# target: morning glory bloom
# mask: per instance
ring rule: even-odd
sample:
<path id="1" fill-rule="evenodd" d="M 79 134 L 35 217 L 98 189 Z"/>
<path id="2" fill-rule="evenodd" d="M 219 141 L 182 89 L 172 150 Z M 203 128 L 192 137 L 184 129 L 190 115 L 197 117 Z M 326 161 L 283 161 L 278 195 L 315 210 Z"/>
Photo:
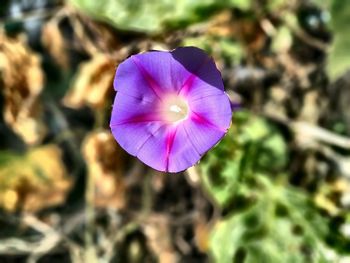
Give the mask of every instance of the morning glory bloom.
<path id="1" fill-rule="evenodd" d="M 226 133 L 230 125 L 232 112 L 229 98 L 225 92 L 221 75 L 212 59 L 201 49 L 193 47 L 181 47 L 171 51 L 152 51 L 131 56 L 118 66 L 114 81 L 114 87 L 117 92 L 114 102 L 110 124 L 113 135 L 119 144 L 130 154 L 136 157 L 149 166 L 159 171 L 174 172 L 182 171 L 196 164 L 204 153 L 214 146 Z"/>

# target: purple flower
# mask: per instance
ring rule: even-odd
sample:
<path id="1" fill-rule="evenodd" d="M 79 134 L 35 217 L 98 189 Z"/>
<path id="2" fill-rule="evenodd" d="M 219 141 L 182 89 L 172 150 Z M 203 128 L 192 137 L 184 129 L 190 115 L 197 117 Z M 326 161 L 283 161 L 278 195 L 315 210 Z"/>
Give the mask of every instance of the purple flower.
<path id="1" fill-rule="evenodd" d="M 120 145 L 129 153 L 156 170 L 171 172 L 178 172 L 186 169 L 198 162 L 202 155 L 215 145 L 225 134 L 230 125 L 232 112 L 229 99 L 225 92 L 221 76 L 213 60 L 200 49 L 193 47 L 183 47 L 170 51 L 152 51 L 132 56 L 119 65 L 114 81 L 114 87 L 117 92 L 113 107 L 110 125 L 113 135 Z"/>

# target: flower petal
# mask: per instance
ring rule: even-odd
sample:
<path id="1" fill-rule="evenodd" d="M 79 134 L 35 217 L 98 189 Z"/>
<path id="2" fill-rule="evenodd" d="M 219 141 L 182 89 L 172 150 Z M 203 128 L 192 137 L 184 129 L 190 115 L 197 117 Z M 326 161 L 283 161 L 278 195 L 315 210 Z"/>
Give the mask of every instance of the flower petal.
<path id="1" fill-rule="evenodd" d="M 193 145 L 201 156 L 212 147 L 224 136 L 231 123 L 232 112 L 230 102 L 227 95 L 223 92 L 220 95 L 203 97 L 189 102 L 190 104 L 191 113 L 189 118 L 183 125 Z"/>
<path id="2" fill-rule="evenodd" d="M 161 122 L 150 122 L 148 123 L 143 123 L 121 124 L 116 125 L 111 128 L 114 137 L 120 145 L 123 148 L 130 154 L 137 157 L 137 154 L 142 145 L 147 141 L 149 137 L 154 136 L 157 132 L 164 124 Z"/>
<path id="3" fill-rule="evenodd" d="M 159 92 L 176 92 L 177 88 L 180 87 L 183 82 L 183 79 L 187 76 L 182 76 L 182 66 L 173 59 L 170 52 L 160 51 L 153 51 L 145 53 L 134 56 L 134 58 L 139 67 L 144 69 L 148 75 L 153 77 L 152 78 L 156 86 L 162 91 Z"/>
<path id="4" fill-rule="evenodd" d="M 196 164 L 200 160 L 201 156 L 197 151 L 193 144 L 192 145 L 191 139 L 185 129 L 183 123 L 180 123 L 177 129 L 176 135 L 173 142 L 171 150 L 169 154 L 168 163 L 168 172 L 177 172 L 182 171 Z"/>
<path id="5" fill-rule="evenodd" d="M 191 142 L 182 124 L 175 126 L 162 126 L 154 135 L 149 137 L 139 150 L 137 157 L 146 164 L 157 170 L 176 173 L 184 170 L 198 162 L 200 158 L 200 156 Z"/>
<path id="6" fill-rule="evenodd" d="M 193 117 L 197 118 L 198 122 L 202 121 L 198 117 L 211 123 L 219 129 L 223 130 L 227 130 L 230 124 L 232 115 L 232 111 L 230 101 L 226 93 L 222 92 L 221 94 L 217 95 L 200 97 L 197 99 L 190 99 L 189 102 L 190 107 Z"/>
<path id="7" fill-rule="evenodd" d="M 157 170 L 162 171 L 166 171 L 167 169 L 166 150 L 167 152 L 166 146 L 166 142 L 168 134 L 168 129 L 167 125 L 163 125 L 148 137 L 146 141 L 142 145 L 139 149 L 137 155 L 138 158 L 147 165 Z"/>
<path id="8" fill-rule="evenodd" d="M 178 93 L 184 96 L 195 96 L 200 90 L 200 94 L 205 93 L 204 96 L 216 94 L 220 94 L 220 92 L 224 91 L 223 81 L 222 80 L 221 75 L 212 59 L 200 49 L 193 47 L 185 47 L 179 48 L 171 52 L 173 58 L 181 64 L 187 72 L 181 74 L 186 77 Z"/>
<path id="9" fill-rule="evenodd" d="M 197 152 L 198 154 L 202 155 L 208 151 L 211 148 L 225 135 L 226 131 L 217 128 L 207 123 L 194 120 L 189 120 L 183 123 L 183 127 L 188 136 L 193 147 Z"/>
<path id="10" fill-rule="evenodd" d="M 141 97 L 134 97 L 127 95 L 118 93 L 116 96 L 114 101 L 112 114 L 110 122 L 111 126 L 124 123 L 132 123 L 146 121 L 160 121 L 161 119 L 157 111 L 157 106 L 158 102 L 153 96 L 152 100 L 148 101 Z"/>
<path id="11" fill-rule="evenodd" d="M 118 93 L 115 98 L 110 124 L 110 126 L 114 137 L 123 148 L 132 155 L 136 156 L 138 150 L 148 137 L 156 132 L 163 124 L 154 108 L 154 103 L 127 95 Z"/>
<path id="12" fill-rule="evenodd" d="M 114 79 L 114 89 L 120 93 L 139 98 L 143 100 L 153 100 L 153 98 L 157 98 L 161 101 L 162 91 L 159 85 L 149 73 L 146 68 L 141 65 L 137 57 L 139 55 L 135 55 L 126 60 L 119 65 Z"/>
<path id="13" fill-rule="evenodd" d="M 194 100 L 202 99 L 203 98 L 215 96 L 220 95 L 224 93 L 222 90 L 210 85 L 199 78 L 195 77 L 193 80 L 190 88 L 183 88 L 179 94 L 183 96 L 188 98 L 189 101 Z"/>
<path id="14" fill-rule="evenodd" d="M 148 82 L 153 83 L 154 90 L 161 96 L 160 92 L 180 92 L 184 95 L 190 92 L 193 85 L 198 88 L 191 92 L 195 92 L 200 89 L 201 93 L 210 94 L 217 94 L 224 89 L 220 72 L 217 69 L 213 60 L 200 49 L 193 47 L 182 47 L 170 52 L 162 51 L 154 51 L 136 55 L 132 57 L 139 69 L 149 80 Z"/>

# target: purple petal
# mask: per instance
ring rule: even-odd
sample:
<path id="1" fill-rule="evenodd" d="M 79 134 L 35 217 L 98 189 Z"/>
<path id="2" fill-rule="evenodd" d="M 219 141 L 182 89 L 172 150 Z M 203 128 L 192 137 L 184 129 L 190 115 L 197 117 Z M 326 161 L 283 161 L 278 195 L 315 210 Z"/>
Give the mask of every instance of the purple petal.
<path id="1" fill-rule="evenodd" d="M 168 130 L 169 128 L 165 125 L 163 125 L 150 136 L 146 140 L 139 149 L 137 156 L 140 160 L 149 166 L 157 170 L 162 171 L 167 171 L 167 160 L 166 153 L 167 149 L 166 142 L 168 134 Z"/>
<path id="2" fill-rule="evenodd" d="M 162 126 L 154 135 L 149 137 L 139 150 L 137 157 L 146 164 L 157 170 L 169 172 L 178 172 L 184 170 L 198 162 L 201 157 L 192 144 L 182 124 L 175 126 Z"/>
<path id="3" fill-rule="evenodd" d="M 158 122 L 131 123 L 125 124 L 119 124 L 111 127 L 112 133 L 113 135 L 123 149 L 124 148 L 130 155 L 136 156 L 142 146 L 150 137 L 154 137 L 157 132 L 160 128 L 164 126 L 164 123 L 158 121 Z"/>
<path id="4" fill-rule="evenodd" d="M 186 70 L 189 75 L 183 74 L 186 78 L 181 87 L 179 93 L 186 95 L 191 92 L 197 85 L 197 89 L 206 87 L 206 89 L 200 91 L 206 93 L 206 95 L 213 94 L 218 94 L 224 90 L 224 88 L 221 75 L 216 66 L 213 60 L 205 53 L 200 49 L 193 47 L 185 47 L 181 48 L 178 48 L 171 53 L 174 59 L 180 63 Z"/>
<path id="5" fill-rule="evenodd" d="M 132 123 L 139 122 L 143 122 L 142 119 L 145 121 L 161 121 L 160 117 L 157 113 L 155 106 L 157 103 L 156 99 L 153 96 L 149 101 L 144 98 L 131 97 L 130 95 L 120 94 L 118 93 L 115 98 L 113 108 L 111 119 L 111 126 L 119 124 Z"/>
<path id="6" fill-rule="evenodd" d="M 170 52 L 160 51 L 153 51 L 134 56 L 135 61 L 137 61 L 138 66 L 146 71 L 149 76 L 152 76 L 155 86 L 161 90 L 160 92 L 176 92 L 177 88 L 180 87 L 183 82 L 183 78 L 187 76 L 182 75 L 185 71 L 182 74 L 181 70 L 184 71 L 183 67 L 172 58 Z"/>
<path id="7" fill-rule="evenodd" d="M 132 155 L 136 156 L 138 151 L 142 144 L 164 124 L 154 110 L 153 103 L 141 99 L 118 93 L 115 98 L 111 119 L 110 126 L 113 134 L 116 139 L 123 148 Z"/>
<path id="8" fill-rule="evenodd" d="M 195 100 L 190 99 L 189 102 L 190 108 L 192 113 L 194 113 L 194 117 L 200 116 L 202 120 L 205 120 L 211 123 L 219 129 L 223 130 L 227 130 L 230 124 L 232 115 L 232 111 L 230 101 L 226 93 L 222 92 L 221 94 L 212 96 L 205 96 L 198 99 L 193 99 Z M 198 122 L 200 120 L 197 118 Z"/>
<path id="9" fill-rule="evenodd" d="M 184 127 L 184 122 L 178 125 L 176 135 L 173 141 L 171 151 L 169 152 L 168 165 L 168 172 L 177 172 L 182 171 L 194 165 L 198 162 L 201 157 L 192 143 Z"/>
<path id="10" fill-rule="evenodd" d="M 141 64 L 137 56 L 132 56 L 119 65 L 114 79 L 114 89 L 120 93 L 139 98 L 143 100 L 152 100 L 153 98 L 157 98 L 161 100 L 162 93 L 162 89 L 154 79 L 152 75 L 150 75 L 147 69 L 141 65 Z"/>
<path id="11" fill-rule="evenodd" d="M 205 82 L 201 79 L 197 77 L 193 74 L 191 79 L 191 76 L 179 93 L 181 95 L 188 98 L 190 100 L 197 100 L 203 98 L 220 95 L 224 94 L 223 93 L 223 91 Z"/>
<path id="12" fill-rule="evenodd" d="M 198 120 L 194 120 L 186 121 L 183 125 L 183 127 L 188 136 L 189 139 L 193 147 L 198 154 L 202 155 L 215 145 L 221 138 L 225 135 L 226 131 L 222 130 L 215 126 L 210 123 L 204 121 L 200 121 Z"/>

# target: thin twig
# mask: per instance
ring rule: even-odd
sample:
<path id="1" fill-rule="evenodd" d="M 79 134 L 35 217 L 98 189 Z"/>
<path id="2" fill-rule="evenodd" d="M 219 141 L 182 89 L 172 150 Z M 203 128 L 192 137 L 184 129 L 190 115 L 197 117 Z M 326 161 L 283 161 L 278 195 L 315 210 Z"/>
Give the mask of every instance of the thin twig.
<path id="1" fill-rule="evenodd" d="M 268 113 L 263 113 L 262 115 L 272 120 L 283 124 L 290 128 L 295 134 L 303 135 L 303 137 L 316 141 L 321 142 L 342 148 L 350 150 L 350 138 L 345 136 L 339 135 L 333 132 L 319 126 L 310 123 L 299 121 L 295 121 L 275 115 Z"/>
<path id="2" fill-rule="evenodd" d="M 306 136 L 318 141 L 335 146 L 345 149 L 350 149 L 350 138 L 343 136 L 339 135 L 335 133 L 318 126 L 313 125 L 309 123 L 303 122 L 291 122 L 290 127 L 297 133 L 299 133 L 306 137 Z"/>

